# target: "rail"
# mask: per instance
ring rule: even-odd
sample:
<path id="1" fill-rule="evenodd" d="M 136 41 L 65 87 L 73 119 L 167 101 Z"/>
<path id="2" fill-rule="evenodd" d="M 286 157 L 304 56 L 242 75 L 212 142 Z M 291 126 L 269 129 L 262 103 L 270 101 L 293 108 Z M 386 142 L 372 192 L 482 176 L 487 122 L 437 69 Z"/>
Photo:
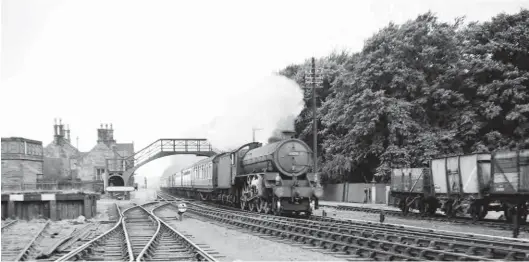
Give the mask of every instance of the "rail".
<path id="1" fill-rule="evenodd" d="M 157 230 L 153 236 L 146 245 L 145 247 L 136 258 L 136 261 L 145 261 L 146 256 L 149 251 L 151 251 L 154 246 L 153 244 L 158 237 L 161 237 L 161 229 L 163 225 L 168 229 L 175 234 L 195 251 L 201 259 L 203 261 L 217 262 L 217 260 L 212 256 L 188 238 L 165 222 L 155 214 L 155 210 L 159 209 L 168 205 L 173 205 L 173 203 L 168 202 L 153 208 L 150 212 L 142 207 L 148 213 L 157 220 L 158 224 Z M 163 201 L 169 201 L 159 195 L 158 195 Z"/>
<path id="2" fill-rule="evenodd" d="M 22 250 L 19 254 L 14 260 L 15 261 L 20 261 L 24 259 L 24 258 L 28 253 L 31 247 L 39 236 L 43 233 L 50 224 L 51 221 L 49 219 L 44 226 L 42 228 L 35 236 Z"/>
<path id="3" fill-rule="evenodd" d="M 1 227 L 1 231 L 3 231 L 3 230 L 8 228 L 15 224 L 17 221 L 18 220 L 13 220 L 15 221 L 12 221 L 6 224 Z"/>
<path id="4" fill-rule="evenodd" d="M 121 215 L 122 221 L 122 225 L 124 232 L 125 237 L 127 245 L 127 249 L 129 254 L 129 262 L 135 261 L 134 260 L 134 254 L 132 248 L 132 244 L 126 228 L 126 224 L 125 217 Z M 123 211 L 123 214 L 129 210 L 137 207 L 135 206 L 128 208 L 127 209 Z"/>
<path id="5" fill-rule="evenodd" d="M 122 226 L 125 233 L 126 240 L 129 257 L 129 262 L 132 262 L 132 250 L 123 223 L 123 216 L 118 205 L 116 203 L 115 205 L 119 215 L 119 219 L 113 227 L 97 237 L 88 242 L 56 260 L 55 262 L 64 261 L 71 261 L 75 257 L 79 256 L 88 249 L 92 246 L 98 241 L 106 237 L 111 233 L 119 228 L 119 226 Z"/>
<path id="6" fill-rule="evenodd" d="M 527 242 L 516 239 L 500 238 L 493 236 L 482 237 L 476 234 L 468 234 L 457 232 L 451 234 L 423 228 L 410 227 L 365 221 L 354 222 L 357 220 L 313 216 L 309 219 L 300 219 L 242 212 L 225 207 L 217 208 L 202 204 L 188 202 L 188 212 L 194 215 L 238 227 L 248 229 L 259 234 L 266 234 L 294 242 L 300 241 L 305 243 L 314 241 L 317 246 L 325 246 L 349 256 L 362 256 L 366 258 L 376 258 L 380 260 L 404 259 L 413 260 L 475 260 L 480 261 L 499 260 L 503 261 L 512 260 L 521 260 L 526 261 L 529 256 L 529 246 Z M 161 198 L 175 198 L 171 196 Z"/>
<path id="7" fill-rule="evenodd" d="M 172 227 L 164 221 L 156 216 L 154 213 L 154 210 L 163 207 L 167 205 L 171 205 L 174 206 L 174 203 L 167 203 L 157 207 L 152 210 L 152 214 L 164 225 L 173 232 L 177 234 L 179 238 L 183 240 L 193 248 L 200 256 L 203 260 L 204 261 L 216 262 L 217 260 L 212 256 L 192 241 L 181 233 Z"/>
<path id="8" fill-rule="evenodd" d="M 142 209 L 151 215 L 151 217 L 154 217 L 157 223 L 157 228 L 155 232 L 149 241 L 144 248 L 138 255 L 136 259 L 136 261 L 144 261 L 144 257 L 146 253 L 152 245 L 154 241 L 158 236 L 160 232 L 161 228 L 161 224 L 159 219 L 151 212 L 150 212 L 141 206 L 140 206 Z"/>

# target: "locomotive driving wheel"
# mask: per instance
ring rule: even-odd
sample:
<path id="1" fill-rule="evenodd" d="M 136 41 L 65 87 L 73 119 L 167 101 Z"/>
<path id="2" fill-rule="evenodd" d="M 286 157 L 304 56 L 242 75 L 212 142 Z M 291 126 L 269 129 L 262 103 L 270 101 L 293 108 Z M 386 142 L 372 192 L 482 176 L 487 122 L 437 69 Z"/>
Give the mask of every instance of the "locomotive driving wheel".
<path id="1" fill-rule="evenodd" d="M 241 204 L 240 202 L 241 210 L 247 210 L 248 206 L 247 208 L 247 201 L 246 201 L 241 198 Z"/>
<path id="2" fill-rule="evenodd" d="M 262 200 L 260 198 L 256 198 L 258 199 L 255 199 L 256 209 L 258 213 L 262 213 L 262 204 L 261 206 Z"/>
<path id="3" fill-rule="evenodd" d="M 252 200 L 248 201 L 248 210 L 253 212 L 257 211 L 257 206 L 255 198 L 254 200 Z"/>
<path id="4" fill-rule="evenodd" d="M 254 193 L 251 186 L 252 177 L 248 176 L 242 190 L 241 195 L 241 208 L 242 210 L 246 210 L 255 211 L 256 209 L 256 205 L 255 200 L 252 199 L 254 195 Z"/>
<path id="5" fill-rule="evenodd" d="M 272 205 L 269 201 L 265 200 L 262 200 L 260 201 L 262 213 L 266 214 L 270 214 L 272 209 Z"/>

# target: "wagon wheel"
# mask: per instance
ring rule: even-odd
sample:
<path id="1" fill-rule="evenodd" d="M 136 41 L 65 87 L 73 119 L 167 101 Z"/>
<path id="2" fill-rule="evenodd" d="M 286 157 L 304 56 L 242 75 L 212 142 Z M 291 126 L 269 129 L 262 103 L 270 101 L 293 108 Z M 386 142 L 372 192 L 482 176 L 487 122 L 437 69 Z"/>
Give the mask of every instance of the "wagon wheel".
<path id="1" fill-rule="evenodd" d="M 435 204 L 429 203 L 427 205 L 427 211 L 429 216 L 435 216 L 437 208 L 437 206 Z"/>
<path id="2" fill-rule="evenodd" d="M 419 200 L 418 207 L 420 213 L 423 217 L 427 216 L 428 204 L 423 200 Z"/>
<path id="3" fill-rule="evenodd" d="M 404 216 L 406 216 L 409 212 L 410 207 L 409 206 L 408 204 L 409 198 L 408 196 L 407 199 L 406 197 L 402 204 L 401 209 L 403 212 Z"/>
<path id="4" fill-rule="evenodd" d="M 454 209 L 452 203 L 448 203 L 448 205 L 446 209 L 446 213 L 445 211 L 447 217 L 450 218 L 454 218 L 455 216 L 456 211 Z"/>
<path id="5" fill-rule="evenodd" d="M 472 219 L 473 222 L 477 222 L 480 218 L 479 219 L 480 213 L 480 206 L 476 204 L 473 204 L 470 208 L 470 212 Z"/>

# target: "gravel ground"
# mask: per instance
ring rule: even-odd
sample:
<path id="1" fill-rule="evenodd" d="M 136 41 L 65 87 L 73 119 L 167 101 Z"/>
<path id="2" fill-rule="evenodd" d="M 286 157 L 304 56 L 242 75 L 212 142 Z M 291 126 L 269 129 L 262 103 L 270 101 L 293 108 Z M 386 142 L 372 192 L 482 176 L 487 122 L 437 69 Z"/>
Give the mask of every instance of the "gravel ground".
<path id="1" fill-rule="evenodd" d="M 152 201 L 156 200 L 156 190 L 150 189 L 142 189 L 144 190 L 134 191 L 131 194 L 131 200 L 118 200 L 110 199 L 106 197 L 102 197 L 97 203 L 97 214 L 92 220 L 101 221 L 117 220 L 117 215 L 114 209 L 114 204 L 118 204 L 123 211 L 126 207 L 130 207 L 132 203 L 139 204 L 143 204 Z"/>
<path id="2" fill-rule="evenodd" d="M 512 231 L 493 229 L 488 227 L 476 225 L 463 225 L 446 222 L 419 220 L 405 219 L 392 216 L 385 216 L 384 223 L 404 225 L 407 226 L 412 226 L 440 230 L 469 233 L 499 236 L 504 237 L 512 237 Z M 339 211 L 335 209 L 322 207 L 314 212 L 314 215 L 320 215 L 324 209 L 329 217 L 364 220 L 374 222 L 379 222 L 380 218 L 380 214 L 374 214 L 355 211 Z M 529 233 L 520 231 L 519 238 L 529 238 Z"/>
<path id="3" fill-rule="evenodd" d="M 192 235 L 195 243 L 207 245 L 225 257 L 220 259 L 222 261 L 234 261 L 238 260 L 249 261 L 344 261 L 333 256 L 285 244 L 279 243 L 235 230 L 209 223 L 187 217 L 184 217 L 183 221 L 169 220 L 169 224 L 182 233 Z M 175 217 L 175 212 L 171 210 L 164 210 L 157 213 L 165 217 Z"/>
<path id="4" fill-rule="evenodd" d="M 2 247 L 2 253 L 3 253 L 9 250 L 19 250 L 25 247 L 36 235 L 42 228 L 46 222 L 43 220 L 34 220 L 29 222 L 25 221 L 20 221 L 15 224 L 6 231 L 2 233 L 1 241 Z M 2 255 L 2 261 L 6 261 L 3 257 Z"/>

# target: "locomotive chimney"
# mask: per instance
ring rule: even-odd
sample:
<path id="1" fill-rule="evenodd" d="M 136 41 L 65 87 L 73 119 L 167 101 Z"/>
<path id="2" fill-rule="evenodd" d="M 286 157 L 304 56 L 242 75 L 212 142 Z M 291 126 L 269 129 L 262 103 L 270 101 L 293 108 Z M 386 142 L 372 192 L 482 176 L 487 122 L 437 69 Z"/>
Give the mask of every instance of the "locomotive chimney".
<path id="1" fill-rule="evenodd" d="M 282 138 L 283 140 L 286 139 L 290 139 L 294 138 L 295 134 L 295 132 L 290 130 L 284 130 L 280 133 L 282 134 Z"/>
<path id="2" fill-rule="evenodd" d="M 290 130 L 280 130 L 276 129 L 273 134 L 268 140 L 268 143 L 272 143 L 277 142 L 279 141 L 293 138 L 295 134 L 295 132 Z"/>

